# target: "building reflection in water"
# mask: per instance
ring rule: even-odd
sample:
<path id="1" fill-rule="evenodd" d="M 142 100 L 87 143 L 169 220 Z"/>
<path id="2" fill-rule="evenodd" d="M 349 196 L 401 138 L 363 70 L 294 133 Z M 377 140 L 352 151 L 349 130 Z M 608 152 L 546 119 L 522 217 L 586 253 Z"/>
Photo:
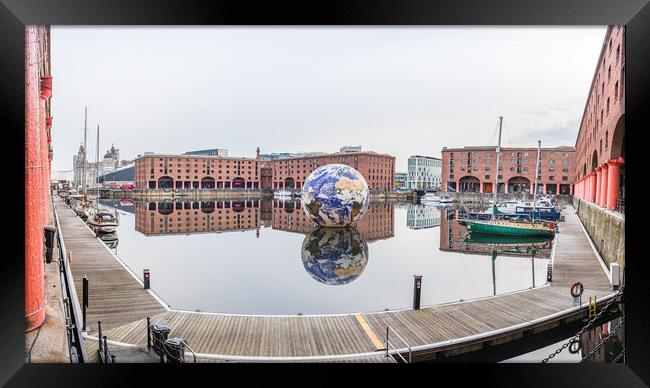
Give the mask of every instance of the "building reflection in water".
<path id="1" fill-rule="evenodd" d="M 318 227 L 306 235 L 302 245 L 301 256 L 306 271 L 316 280 L 327 285 L 341 285 L 349 283 L 359 277 L 366 267 L 368 260 L 368 245 L 361 233 L 353 227 L 341 228 L 326 228 Z"/>
<path id="2" fill-rule="evenodd" d="M 259 238 L 261 228 L 271 228 L 276 230 L 306 234 L 314 230 L 316 226 L 300 207 L 300 202 L 293 200 L 262 199 L 248 200 L 240 200 L 135 202 L 135 229 L 146 235 L 161 235 L 226 232 L 256 230 Z M 357 223 L 356 228 L 368 242 L 394 237 L 394 210 L 392 205 L 387 203 L 372 203 L 363 218 Z"/>
<path id="3" fill-rule="evenodd" d="M 266 228 L 306 235 L 302 248 L 301 256 L 306 271 L 315 279 L 325 284 L 332 285 L 346 284 L 357 278 L 363 271 L 368 261 L 368 243 L 394 237 L 394 208 L 392 204 L 384 203 L 371 203 L 368 210 L 354 228 L 318 228 L 303 211 L 298 200 L 257 199 L 251 200 L 240 200 L 135 202 L 135 229 L 148 236 L 163 235 L 205 233 L 217 233 L 254 230 L 259 239 L 261 229 Z"/>
<path id="4" fill-rule="evenodd" d="M 409 203 L 407 206 L 407 227 L 411 229 L 422 229 L 440 226 L 441 208 L 436 206 L 418 205 Z"/>

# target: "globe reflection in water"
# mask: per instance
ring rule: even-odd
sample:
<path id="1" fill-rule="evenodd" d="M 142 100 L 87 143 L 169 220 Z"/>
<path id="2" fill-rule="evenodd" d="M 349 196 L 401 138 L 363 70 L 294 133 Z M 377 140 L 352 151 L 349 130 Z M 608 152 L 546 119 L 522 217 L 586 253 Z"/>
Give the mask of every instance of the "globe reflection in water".
<path id="1" fill-rule="evenodd" d="M 303 210 L 317 225 L 329 227 L 344 227 L 352 225 L 359 221 L 369 206 L 369 191 L 367 183 L 362 175 L 355 169 L 346 165 L 338 164 L 330 164 L 320 167 L 313 171 L 306 179 L 302 189 L 301 202 Z"/>
<path id="2" fill-rule="evenodd" d="M 349 283 L 359 277 L 366 267 L 368 259 L 368 246 L 362 235 L 354 228 L 316 228 L 305 237 L 302 246 L 302 261 L 307 272 L 316 280 L 327 285 L 341 285 Z"/>

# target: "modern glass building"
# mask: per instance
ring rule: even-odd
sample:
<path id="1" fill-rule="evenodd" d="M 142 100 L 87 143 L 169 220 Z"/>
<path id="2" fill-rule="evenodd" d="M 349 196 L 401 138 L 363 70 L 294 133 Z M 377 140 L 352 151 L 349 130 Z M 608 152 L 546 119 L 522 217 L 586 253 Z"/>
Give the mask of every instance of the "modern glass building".
<path id="1" fill-rule="evenodd" d="M 442 170 L 442 159 L 433 157 L 417 155 L 414 155 L 408 158 L 408 174 L 406 184 L 407 188 L 419 190 L 440 190 Z"/>

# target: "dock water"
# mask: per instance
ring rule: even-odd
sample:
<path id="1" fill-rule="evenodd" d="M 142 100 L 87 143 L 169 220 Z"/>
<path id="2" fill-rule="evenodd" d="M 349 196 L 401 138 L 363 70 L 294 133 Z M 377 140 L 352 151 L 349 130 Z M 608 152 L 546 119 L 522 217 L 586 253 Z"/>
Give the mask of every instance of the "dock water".
<path id="1" fill-rule="evenodd" d="M 573 299 L 569 294 L 569 286 L 579 280 L 584 286 L 583 301 L 585 305 L 590 296 L 598 295 L 598 300 L 603 302 L 613 295 L 609 280 L 572 207 L 564 210 L 565 221 L 560 223 L 554 249 L 552 282 L 547 286 L 488 298 L 406 310 L 340 315 L 262 316 L 193 312 L 170 309 L 151 292 L 144 290 L 142 284 L 94 235 L 61 199 L 55 202 L 65 243 L 72 256 L 71 265 L 78 296 L 82 298 L 81 284 L 84 274 L 89 278 L 90 296 L 86 342 L 89 352 L 96 352 L 97 320 L 102 321 L 103 333 L 115 349 L 135 347 L 146 348 L 146 318 L 150 317 L 152 323 L 167 324 L 171 330 L 170 336 L 185 338 L 201 362 L 293 361 L 298 362 L 392 362 L 392 358 L 384 358 L 383 344 L 387 326 L 393 327 L 420 358 L 435 357 L 436 353 L 449 355 L 479 349 L 485 344 L 494 344 L 521 337 L 524 331 L 541 330 L 578 317 L 579 313 L 573 305 Z"/>

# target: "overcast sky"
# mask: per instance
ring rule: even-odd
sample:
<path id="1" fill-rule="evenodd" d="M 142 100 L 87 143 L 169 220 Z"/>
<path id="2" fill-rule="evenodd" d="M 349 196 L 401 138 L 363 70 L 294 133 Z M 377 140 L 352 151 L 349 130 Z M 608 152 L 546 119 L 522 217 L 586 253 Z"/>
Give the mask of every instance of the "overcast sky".
<path id="1" fill-rule="evenodd" d="M 83 139 L 84 105 L 88 105 L 89 159 L 94 160 L 96 127 L 100 125 L 101 156 L 113 142 L 125 160 L 148 151 L 174 154 L 197 149 L 226 148 L 231 156 L 254 156 L 258 145 L 263 153 L 309 151 L 336 152 L 342 145 L 362 145 L 364 149 L 396 156 L 396 171 L 406 171 L 408 156 L 418 154 L 440 157 L 442 147 L 496 144 L 494 136 L 499 114 L 504 116 L 503 146 L 535 146 L 539 138 L 543 146 L 574 145 L 592 77 L 607 27 L 417 27 L 307 27 L 303 28 L 145 27 L 52 27 L 53 123 L 53 170 L 72 170 L 72 159 Z"/>

